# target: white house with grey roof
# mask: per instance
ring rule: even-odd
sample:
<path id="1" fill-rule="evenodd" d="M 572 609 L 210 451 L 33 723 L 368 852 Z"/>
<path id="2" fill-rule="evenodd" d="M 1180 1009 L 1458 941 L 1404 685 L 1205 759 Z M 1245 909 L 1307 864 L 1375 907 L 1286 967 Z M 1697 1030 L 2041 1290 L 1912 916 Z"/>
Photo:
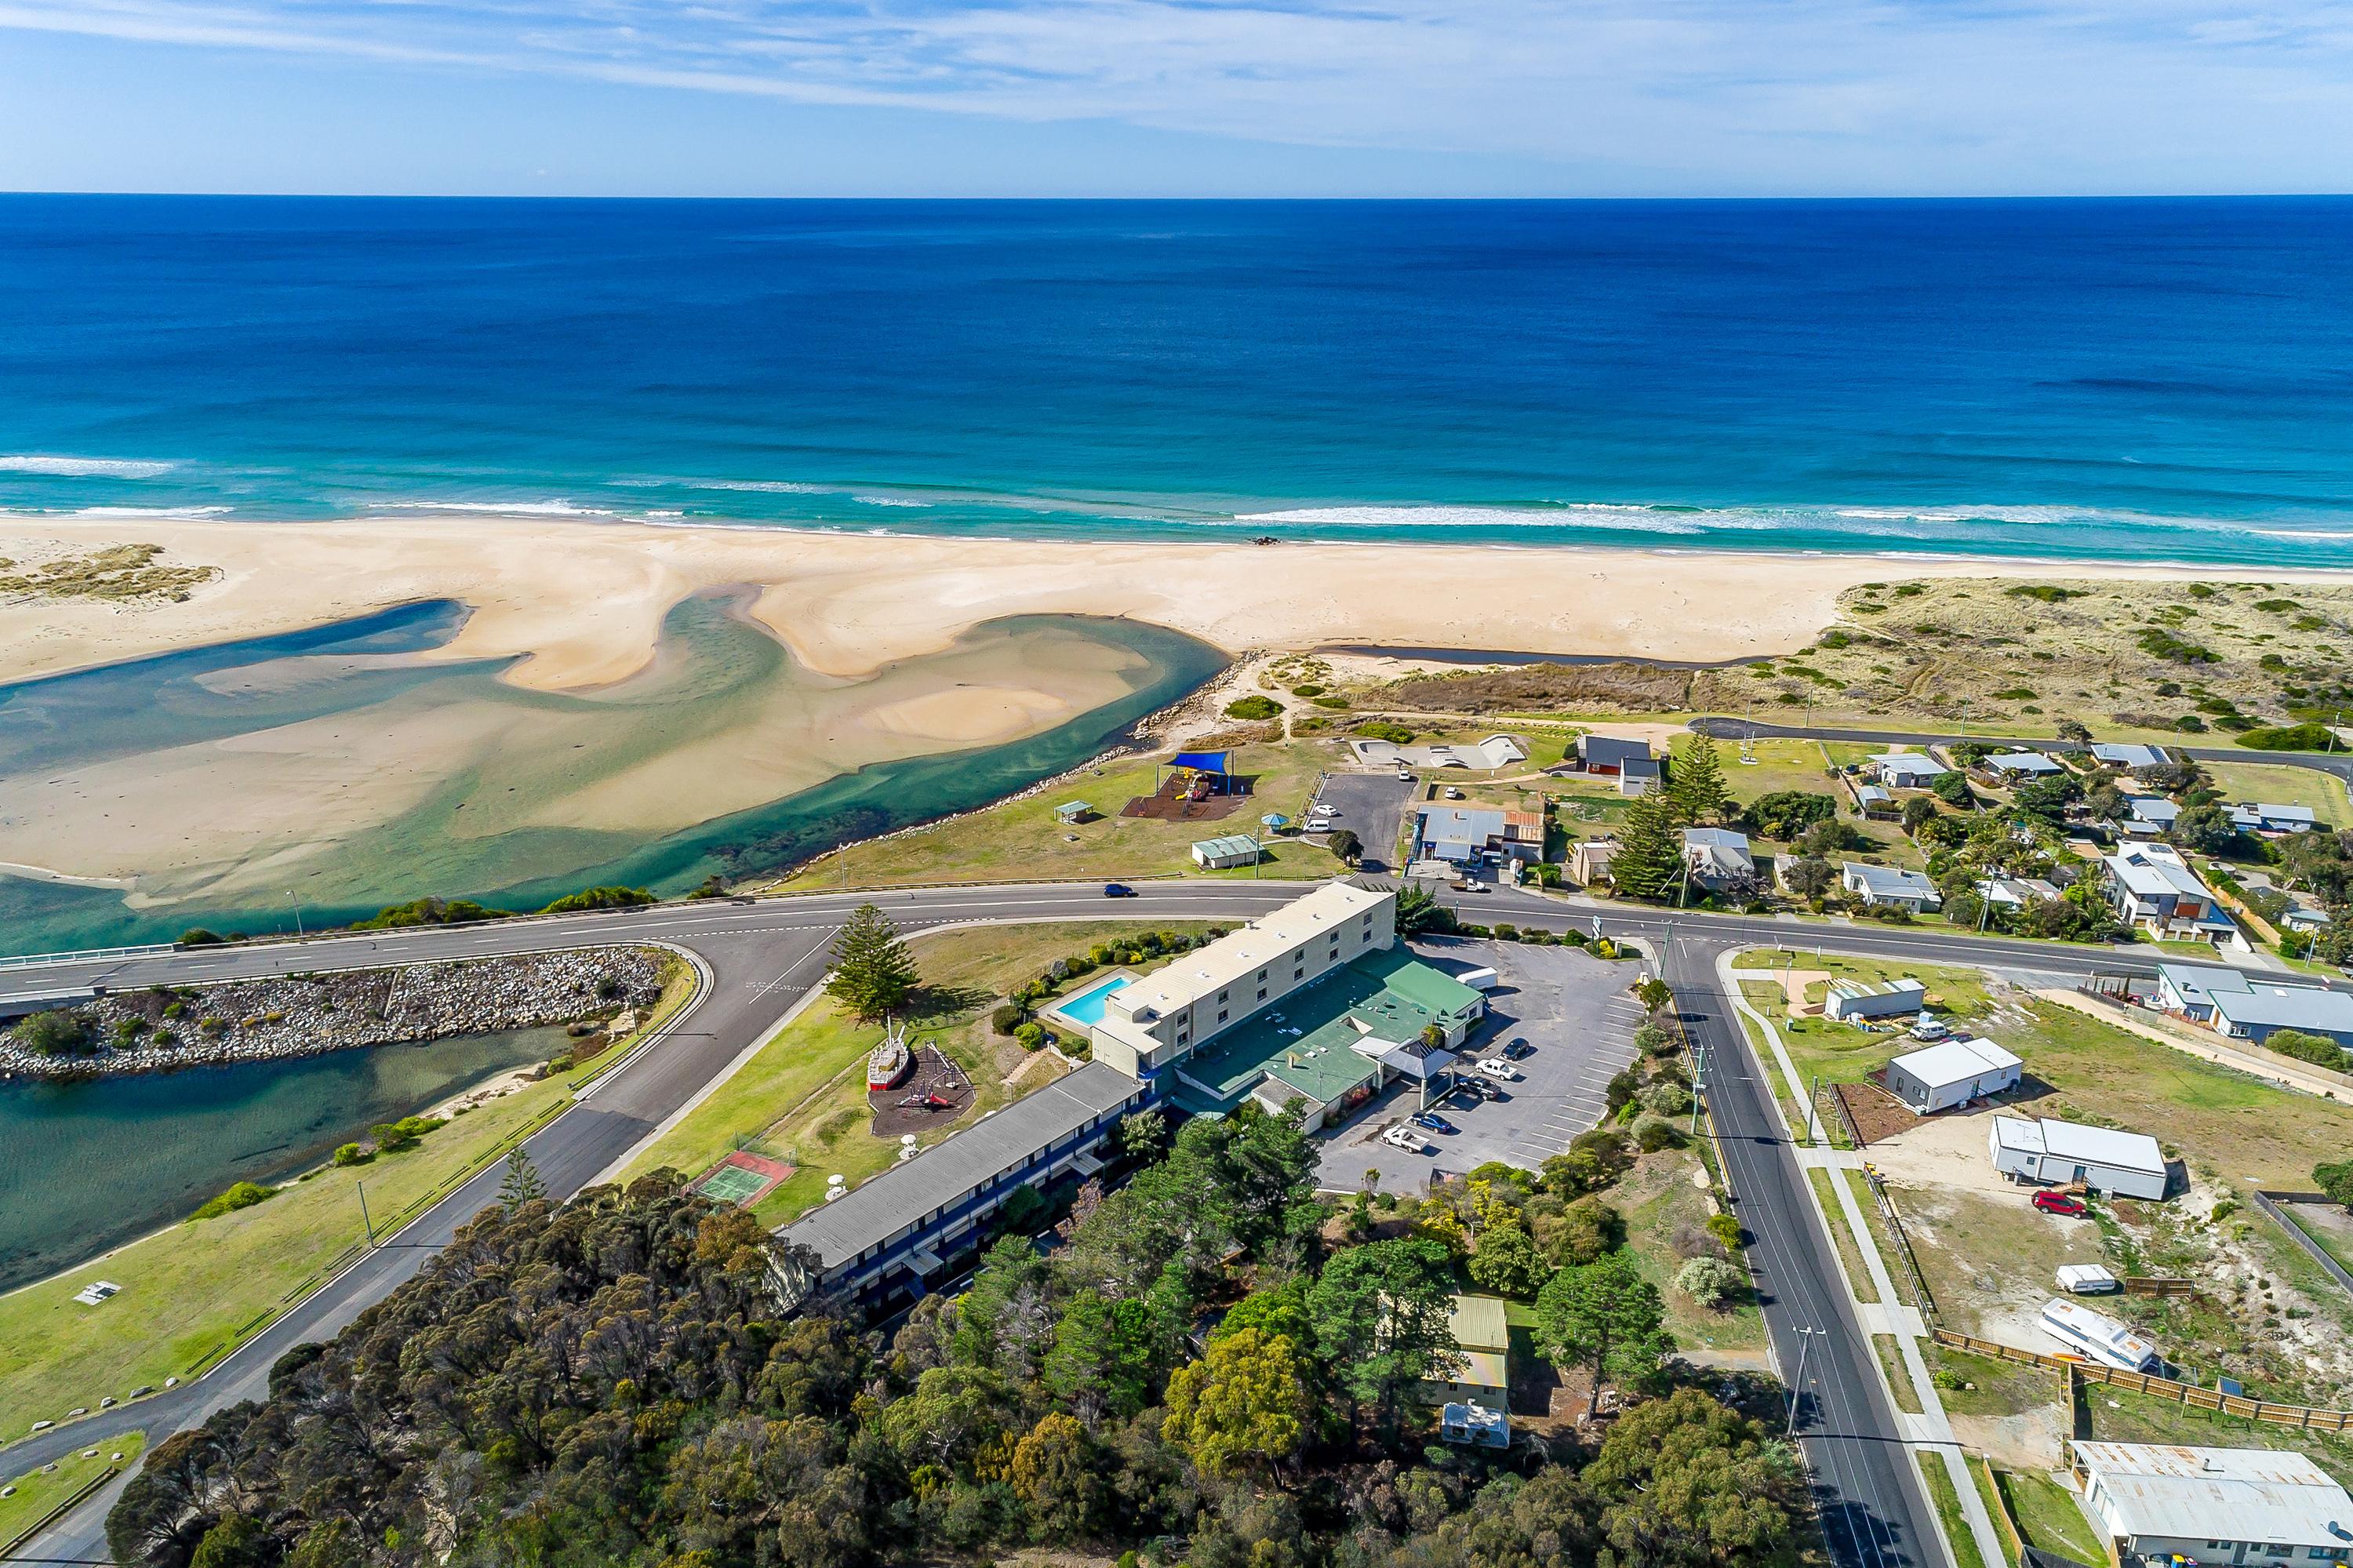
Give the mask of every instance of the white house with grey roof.
<path id="1" fill-rule="evenodd" d="M 1685 828 L 1682 834 L 1683 856 L 1693 882 L 1711 890 L 1719 889 L 1736 878 L 1753 875 L 1756 869 L 1746 836 L 1736 831 L 1715 828 Z"/>
<path id="2" fill-rule="evenodd" d="M 2234 827 L 2242 831 L 2276 836 L 2309 832 L 2318 824 L 2317 814 L 2314 808 L 2303 805 L 2252 802 L 2239 802 L 2228 808 L 2228 815 Z"/>
<path id="3" fill-rule="evenodd" d="M 2168 964 L 2159 965 L 2159 998 L 2167 1011 L 2208 1025 L 2227 1035 L 2261 1044 L 2279 1030 L 2293 1030 L 2319 1036 L 2353 1050 L 2353 997 L 2314 985 L 2285 985 L 2223 966 Z"/>
<path id="4" fill-rule="evenodd" d="M 1925 753 L 1911 750 L 1873 755 L 1868 759 L 1880 783 L 1890 788 L 1925 788 L 1952 770 Z"/>
<path id="5" fill-rule="evenodd" d="M 2148 1200 L 2163 1200 L 2169 1186 L 2169 1170 L 2158 1142 L 2148 1135 L 2048 1118 L 1995 1118 L 1989 1138 L 1989 1153 L 1996 1170 L 2016 1181 L 2064 1185 L 2079 1182 L 2094 1191 Z"/>
<path id="6" fill-rule="evenodd" d="M 2162 938 L 2207 939 L 2235 935 L 2236 926 L 2220 907 L 2211 891 L 2171 846 L 2158 842 L 2132 842 L 2101 859 L 2111 905 L 2124 922 Z"/>
<path id="7" fill-rule="evenodd" d="M 2031 749 L 1986 756 L 1979 764 L 1990 777 L 2009 782 L 2024 782 L 2060 775 L 2067 771 L 2063 764 L 2045 754 Z"/>
<path id="8" fill-rule="evenodd" d="M 1932 881 L 1920 873 L 1899 868 L 1849 862 L 1841 865 L 1841 885 L 1847 894 L 1871 907 L 1894 906 L 1917 913 L 1932 911 L 1941 906 L 1941 897 Z"/>
<path id="9" fill-rule="evenodd" d="M 2136 772 L 2147 768 L 2170 765 L 2172 758 L 2160 747 L 2143 744 L 2099 743 L 2089 747 L 2091 756 L 2097 761 L 2108 767 L 2124 771 Z"/>
<path id="10" fill-rule="evenodd" d="M 2083 1441 L 2069 1443 L 2067 1458 L 2086 1506 L 2119 1562 L 2128 1565 L 2183 1561 L 2205 1568 L 2219 1564 L 2308 1568 L 2353 1561 L 2353 1497 L 2309 1458 L 2293 1451 Z"/>

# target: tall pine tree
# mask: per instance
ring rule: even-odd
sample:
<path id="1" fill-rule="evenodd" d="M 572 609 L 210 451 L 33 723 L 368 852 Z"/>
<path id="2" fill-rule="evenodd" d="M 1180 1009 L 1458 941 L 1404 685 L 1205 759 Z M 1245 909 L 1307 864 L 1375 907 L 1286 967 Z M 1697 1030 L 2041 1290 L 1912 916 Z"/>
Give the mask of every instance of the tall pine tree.
<path id="1" fill-rule="evenodd" d="M 545 1199 L 548 1195 L 545 1184 L 530 1156 L 522 1146 L 517 1145 L 508 1156 L 500 1190 L 500 1205 L 510 1213 L 530 1202 Z"/>
<path id="2" fill-rule="evenodd" d="M 1609 866 L 1611 878 L 1619 892 L 1639 897 L 1656 898 L 1664 896 L 1683 870 L 1680 835 L 1667 800 L 1655 790 L 1635 798 L 1617 835 L 1619 847 Z"/>
<path id="3" fill-rule="evenodd" d="M 871 902 L 857 908 L 837 936 L 832 948 L 833 972 L 826 986 L 827 992 L 862 1022 L 879 1020 L 901 1007 L 920 981 L 917 966 L 892 923 Z"/>
<path id="4" fill-rule="evenodd" d="M 1715 820 L 1726 811 L 1732 802 L 1715 741 L 1710 736 L 1693 736 L 1681 749 L 1672 754 L 1668 791 L 1673 805 L 1685 821 L 1694 824 Z"/>

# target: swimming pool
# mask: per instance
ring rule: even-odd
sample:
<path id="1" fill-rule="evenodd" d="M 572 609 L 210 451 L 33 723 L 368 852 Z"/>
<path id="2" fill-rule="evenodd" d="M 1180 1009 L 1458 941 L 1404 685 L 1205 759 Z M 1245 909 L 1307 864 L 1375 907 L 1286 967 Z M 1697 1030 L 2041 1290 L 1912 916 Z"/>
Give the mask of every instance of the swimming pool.
<path id="1" fill-rule="evenodd" d="M 1133 983 L 1133 977 L 1125 974 L 1116 974 L 1084 991 L 1055 1001 L 1044 1011 L 1076 1026 L 1091 1029 L 1102 1022 L 1110 994 Z"/>

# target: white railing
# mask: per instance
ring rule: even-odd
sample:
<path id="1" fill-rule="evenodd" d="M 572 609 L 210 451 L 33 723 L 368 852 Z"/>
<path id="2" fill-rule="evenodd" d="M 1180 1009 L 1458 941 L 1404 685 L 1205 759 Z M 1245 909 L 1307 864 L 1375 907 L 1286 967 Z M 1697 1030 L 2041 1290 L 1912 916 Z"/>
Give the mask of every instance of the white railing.
<path id="1" fill-rule="evenodd" d="M 13 956 L 0 956 L 0 970 L 40 967 L 70 962 L 148 957 L 170 954 L 177 950 L 174 944 L 164 943 L 85 949 L 62 952 Z"/>

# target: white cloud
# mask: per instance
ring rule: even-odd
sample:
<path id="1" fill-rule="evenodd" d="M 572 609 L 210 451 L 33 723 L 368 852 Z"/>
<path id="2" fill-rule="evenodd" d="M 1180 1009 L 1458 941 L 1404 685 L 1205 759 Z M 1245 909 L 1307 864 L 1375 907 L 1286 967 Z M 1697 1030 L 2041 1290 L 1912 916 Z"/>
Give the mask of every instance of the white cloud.
<path id="1" fill-rule="evenodd" d="M 1967 171 L 2048 167 L 2056 184 L 2101 187 L 2105 172 L 2174 172 L 2144 188 L 2229 187 L 2274 158 L 2281 186 L 2353 182 L 2353 8 L 2335 3 L 2246 12 L 2192 3 L 1904 4 L 1892 0 L 1028 0 L 1004 3 L 520 0 L 459 5 L 430 0 L 0 0 L 0 26 L 167 43 L 479 70 L 539 73 L 823 104 L 907 107 L 1034 122 L 1111 120 L 1164 130 L 1303 144 L 1503 155 L 1594 169 L 1721 176 L 1726 188 L 1803 185 L 1805 168 L 1840 189 L 1970 188 Z"/>

